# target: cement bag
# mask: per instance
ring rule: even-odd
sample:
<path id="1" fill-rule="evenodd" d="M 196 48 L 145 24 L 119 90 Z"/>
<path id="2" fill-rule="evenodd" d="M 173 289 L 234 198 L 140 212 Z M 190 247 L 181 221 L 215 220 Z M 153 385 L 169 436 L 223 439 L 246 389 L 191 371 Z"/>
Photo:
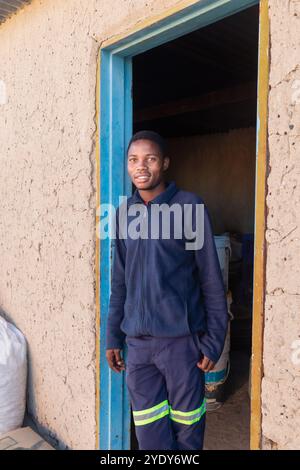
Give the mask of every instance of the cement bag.
<path id="1" fill-rule="evenodd" d="M 20 331 L 13 325 L 0 316 L 0 435 L 18 428 L 22 426 L 25 412 L 26 396 L 27 362 L 26 345 L 26 340 Z"/>

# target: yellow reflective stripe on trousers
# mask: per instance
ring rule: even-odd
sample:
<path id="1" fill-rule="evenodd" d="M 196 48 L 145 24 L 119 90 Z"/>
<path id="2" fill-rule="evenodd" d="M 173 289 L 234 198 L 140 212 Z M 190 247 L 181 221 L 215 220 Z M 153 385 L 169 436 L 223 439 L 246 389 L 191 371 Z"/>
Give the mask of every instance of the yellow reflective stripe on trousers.
<path id="1" fill-rule="evenodd" d="M 174 421 L 184 424 L 190 425 L 200 420 L 203 415 L 206 411 L 206 401 L 204 398 L 202 405 L 198 408 L 194 410 L 188 412 L 184 412 L 177 410 L 173 410 L 170 406 L 170 418 Z"/>
<path id="2" fill-rule="evenodd" d="M 169 404 L 167 399 L 159 404 L 147 409 L 142 410 L 138 411 L 133 411 L 133 416 L 135 425 L 143 425 L 151 423 L 169 414 Z"/>

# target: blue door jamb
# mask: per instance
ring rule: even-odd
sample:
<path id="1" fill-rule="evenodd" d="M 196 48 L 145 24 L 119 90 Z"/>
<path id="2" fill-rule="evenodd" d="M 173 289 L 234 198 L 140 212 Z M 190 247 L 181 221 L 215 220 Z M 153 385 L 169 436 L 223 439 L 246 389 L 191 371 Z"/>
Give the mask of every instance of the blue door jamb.
<path id="1" fill-rule="evenodd" d="M 131 183 L 127 174 L 126 155 L 125 157 L 126 146 L 132 134 L 132 57 L 164 43 L 220 20 L 244 9 L 259 3 L 259 0 L 199 0 L 198 2 L 166 17 L 138 31 L 133 32 L 124 38 L 100 49 L 100 144 L 100 203 L 113 203 L 117 208 L 119 201 L 119 196 L 131 196 Z M 124 372 L 118 374 L 111 371 L 107 364 L 105 354 L 105 336 L 110 290 L 113 244 L 109 239 L 100 240 L 100 358 L 100 405 L 99 428 L 99 448 L 107 450 L 114 449 L 121 450 L 130 449 L 130 407 Z"/>

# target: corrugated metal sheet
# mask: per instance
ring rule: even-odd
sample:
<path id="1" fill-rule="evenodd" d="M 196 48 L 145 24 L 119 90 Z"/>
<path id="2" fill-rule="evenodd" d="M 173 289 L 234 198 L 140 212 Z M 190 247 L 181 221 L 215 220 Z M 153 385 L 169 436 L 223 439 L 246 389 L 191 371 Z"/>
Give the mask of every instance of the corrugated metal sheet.
<path id="1" fill-rule="evenodd" d="M 26 4 L 30 3 L 31 0 L 0 0 L 0 24 L 2 23 L 8 18 L 15 13 Z"/>

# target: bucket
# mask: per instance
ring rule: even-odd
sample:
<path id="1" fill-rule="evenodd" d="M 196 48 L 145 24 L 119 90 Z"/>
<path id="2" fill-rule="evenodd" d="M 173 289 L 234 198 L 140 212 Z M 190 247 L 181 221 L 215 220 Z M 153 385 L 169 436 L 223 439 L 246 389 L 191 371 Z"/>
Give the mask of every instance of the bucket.
<path id="1" fill-rule="evenodd" d="M 226 292 L 228 291 L 228 279 L 229 265 L 229 261 L 231 254 L 230 235 L 228 231 L 223 234 L 218 236 L 214 236 L 214 239 L 217 251 L 219 261 L 221 269 L 223 280 Z"/>
<path id="2" fill-rule="evenodd" d="M 230 370 L 230 322 L 233 318 L 230 308 L 232 301 L 232 296 L 230 291 L 228 291 L 227 296 L 227 303 L 229 319 L 227 332 L 224 347 L 221 355 L 213 370 L 205 374 L 205 393 L 208 411 L 213 411 L 219 408 L 222 404 L 222 386 L 226 381 L 228 377 Z"/>

